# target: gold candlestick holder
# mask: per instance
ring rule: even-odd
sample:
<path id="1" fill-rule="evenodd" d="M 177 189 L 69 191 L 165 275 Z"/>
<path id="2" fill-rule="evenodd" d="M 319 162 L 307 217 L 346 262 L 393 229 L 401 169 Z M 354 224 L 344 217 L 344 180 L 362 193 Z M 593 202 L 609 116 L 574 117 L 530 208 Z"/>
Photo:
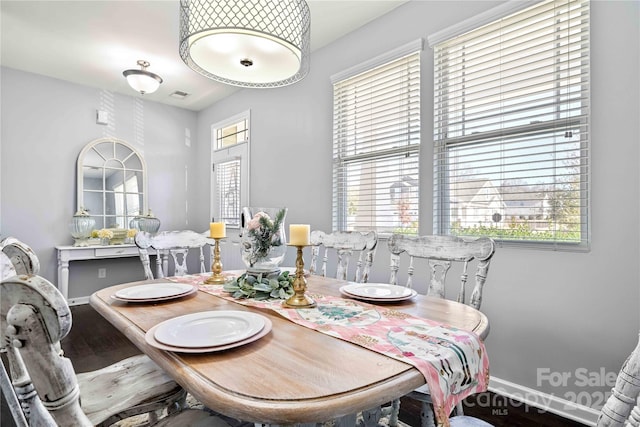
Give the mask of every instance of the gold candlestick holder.
<path id="1" fill-rule="evenodd" d="M 220 238 L 215 238 L 214 253 L 214 260 L 212 264 L 212 273 L 210 277 L 203 282 L 206 284 L 224 284 L 226 279 L 221 273 L 222 271 L 222 264 L 220 260 L 220 251 L 219 242 Z"/>
<path id="2" fill-rule="evenodd" d="M 300 245 L 291 245 L 297 247 L 296 270 L 295 274 L 296 276 L 293 285 L 294 295 L 282 303 L 285 308 L 313 308 L 317 306 L 317 303 L 310 297 L 305 294 L 307 286 L 306 280 L 304 276 L 304 269 L 303 250 L 304 246 Z"/>

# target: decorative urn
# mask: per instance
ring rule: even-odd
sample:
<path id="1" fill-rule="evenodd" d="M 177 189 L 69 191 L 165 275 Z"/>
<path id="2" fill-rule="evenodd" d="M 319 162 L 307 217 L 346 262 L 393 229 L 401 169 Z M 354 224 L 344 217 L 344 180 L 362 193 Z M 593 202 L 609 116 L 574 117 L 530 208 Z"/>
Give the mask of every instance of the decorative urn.
<path id="1" fill-rule="evenodd" d="M 69 229 L 72 236 L 75 239 L 74 246 L 88 246 L 91 233 L 95 226 L 95 219 L 89 215 L 85 209 L 81 207 L 73 216 L 69 224 Z"/>

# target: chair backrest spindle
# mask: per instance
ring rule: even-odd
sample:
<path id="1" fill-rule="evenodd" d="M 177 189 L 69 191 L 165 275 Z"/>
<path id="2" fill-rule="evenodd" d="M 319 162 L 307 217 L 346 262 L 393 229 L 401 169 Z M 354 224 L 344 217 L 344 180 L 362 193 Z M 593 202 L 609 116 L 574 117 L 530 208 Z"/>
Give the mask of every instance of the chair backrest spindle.
<path id="1" fill-rule="evenodd" d="M 144 269 L 146 279 L 153 279 L 155 275 L 151 272 L 149 250 L 155 250 L 156 258 L 156 271 L 155 278 L 163 278 L 171 275 L 180 276 L 188 274 L 188 256 L 191 250 L 198 250 L 198 258 L 199 272 L 202 273 L 206 271 L 203 248 L 207 245 L 212 244 L 212 240 L 208 238 L 204 235 L 190 230 L 185 230 L 181 231 L 167 231 L 158 233 L 153 235 L 145 232 L 140 232 L 136 234 L 136 243 L 139 249 L 140 258 Z M 173 274 L 169 273 L 170 257 L 173 262 L 174 270 Z"/>
<path id="2" fill-rule="evenodd" d="M 325 277 L 327 276 L 327 268 L 329 261 L 329 250 L 334 249 L 337 255 L 336 274 L 336 278 L 343 280 L 348 280 L 351 276 L 355 282 L 362 283 L 367 282 L 370 272 L 377 246 L 377 235 L 374 231 L 368 232 L 340 232 L 327 233 L 317 230 L 311 232 L 310 240 L 312 248 L 312 257 L 309 270 L 311 274 L 319 274 Z M 355 270 L 352 276 L 349 275 L 349 266 L 351 258 L 355 256 L 354 252 L 358 254 L 355 260 L 356 264 Z M 318 258 L 320 258 L 320 254 L 321 246 L 323 251 L 320 273 L 318 273 Z"/>
<path id="3" fill-rule="evenodd" d="M 429 277 L 427 294 L 445 299 L 447 275 L 453 263 L 460 263 L 462 270 L 458 292 L 456 300 L 479 309 L 482 301 L 482 294 L 488 272 L 489 265 L 495 250 L 495 245 L 492 239 L 484 237 L 473 240 L 467 240 L 452 236 L 410 236 L 398 234 L 393 234 L 388 242 L 391 260 L 391 271 L 390 280 L 391 284 L 398 284 L 398 274 L 400 263 L 400 254 L 407 253 L 409 260 L 406 287 L 414 287 L 414 264 L 415 258 L 428 259 Z M 466 290 L 469 262 L 477 261 L 474 286 L 468 302 L 466 302 Z"/>

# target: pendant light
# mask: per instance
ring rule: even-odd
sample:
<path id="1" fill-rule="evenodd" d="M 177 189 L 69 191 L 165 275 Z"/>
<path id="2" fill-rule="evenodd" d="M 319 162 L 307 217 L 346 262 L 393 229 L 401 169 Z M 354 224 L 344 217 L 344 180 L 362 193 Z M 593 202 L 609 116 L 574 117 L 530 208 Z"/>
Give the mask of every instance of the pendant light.
<path id="1" fill-rule="evenodd" d="M 285 86 L 296 82 L 305 77 L 309 70 L 310 38 L 310 10 L 305 0 L 180 0 L 180 24 L 179 53 L 184 62 L 195 71 L 209 78 L 227 84 L 241 87 L 264 88 Z"/>
<path id="2" fill-rule="evenodd" d="M 126 78 L 130 86 L 135 90 L 141 93 L 142 95 L 155 92 L 163 81 L 161 77 L 153 73 L 146 70 L 150 65 L 150 63 L 144 60 L 138 60 L 137 63 L 142 69 L 132 69 L 126 70 L 122 73 Z"/>

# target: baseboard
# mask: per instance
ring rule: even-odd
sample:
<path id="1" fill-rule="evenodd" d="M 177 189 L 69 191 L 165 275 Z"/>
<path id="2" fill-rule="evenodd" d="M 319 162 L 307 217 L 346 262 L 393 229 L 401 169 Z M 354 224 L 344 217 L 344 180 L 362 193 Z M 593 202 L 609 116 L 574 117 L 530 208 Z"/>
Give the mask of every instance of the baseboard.
<path id="1" fill-rule="evenodd" d="M 68 305 L 71 306 L 80 305 L 89 303 L 90 296 L 86 296 L 82 297 L 70 298 L 67 301 Z"/>
<path id="2" fill-rule="evenodd" d="M 577 404 L 568 400 L 514 383 L 491 376 L 489 390 L 492 392 L 510 399 L 510 400 L 520 402 L 539 409 L 543 411 L 547 411 L 568 419 L 590 426 L 595 426 L 599 413 L 599 411 L 587 406 Z"/>

